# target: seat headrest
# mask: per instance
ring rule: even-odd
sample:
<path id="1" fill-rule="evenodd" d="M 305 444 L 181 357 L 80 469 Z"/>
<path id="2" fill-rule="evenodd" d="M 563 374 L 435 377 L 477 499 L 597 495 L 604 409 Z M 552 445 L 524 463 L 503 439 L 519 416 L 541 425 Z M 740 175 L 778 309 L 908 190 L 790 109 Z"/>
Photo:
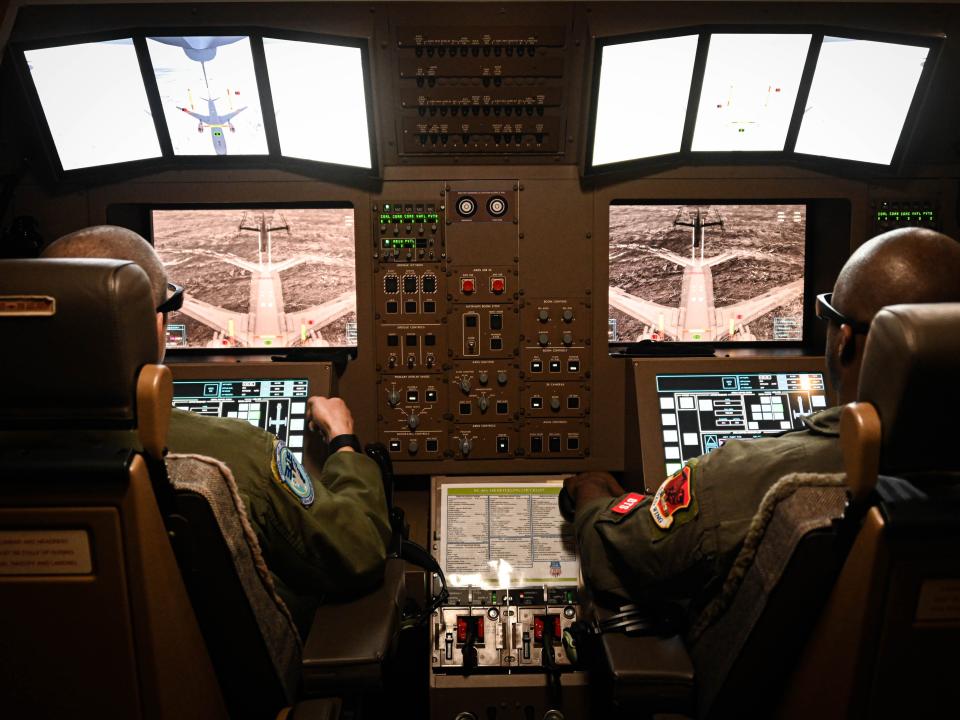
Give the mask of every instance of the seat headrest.
<path id="1" fill-rule="evenodd" d="M 159 353 L 155 309 L 150 283 L 144 271 L 133 262 L 101 259 L 0 260 L 0 367 L 5 389 L 0 393 L 0 428 L 25 430 L 58 427 L 133 427 L 136 419 L 135 397 L 138 373 L 145 364 L 157 362 Z"/>
<path id="2" fill-rule="evenodd" d="M 960 303 L 891 305 L 880 311 L 873 320 L 866 343 L 859 382 L 858 400 L 871 403 L 877 410 L 882 428 L 881 472 L 887 474 L 906 474 L 951 471 L 960 468 L 960 454 L 956 449 L 957 421 L 960 417 Z"/>

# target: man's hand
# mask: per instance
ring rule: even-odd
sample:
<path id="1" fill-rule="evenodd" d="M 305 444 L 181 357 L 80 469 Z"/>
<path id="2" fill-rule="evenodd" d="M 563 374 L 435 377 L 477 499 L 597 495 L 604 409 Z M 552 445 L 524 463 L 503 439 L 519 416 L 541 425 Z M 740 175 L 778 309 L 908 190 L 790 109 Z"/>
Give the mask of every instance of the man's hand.
<path id="1" fill-rule="evenodd" d="M 564 488 L 573 500 L 575 508 L 578 511 L 589 502 L 598 498 L 615 497 L 622 495 L 626 492 L 608 472 L 585 472 L 565 479 Z"/>
<path id="2" fill-rule="evenodd" d="M 352 414 L 343 400 L 339 398 L 327 398 L 314 396 L 309 398 L 307 406 L 307 417 L 310 430 L 322 432 L 328 441 L 342 434 L 353 434 L 354 430 Z M 342 447 L 338 451 L 354 452 L 351 447 Z"/>

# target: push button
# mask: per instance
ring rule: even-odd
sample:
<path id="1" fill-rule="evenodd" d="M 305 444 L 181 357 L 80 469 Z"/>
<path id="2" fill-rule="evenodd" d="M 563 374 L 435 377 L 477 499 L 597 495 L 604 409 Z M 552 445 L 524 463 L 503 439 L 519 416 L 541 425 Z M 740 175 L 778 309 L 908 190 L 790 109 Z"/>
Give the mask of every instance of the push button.
<path id="1" fill-rule="evenodd" d="M 461 290 L 463 294 L 471 294 L 475 292 L 475 281 L 471 278 L 461 278 Z"/>
<path id="2" fill-rule="evenodd" d="M 505 290 L 505 280 L 503 277 L 495 276 L 491 278 L 490 285 L 491 292 L 498 295 L 503 294 Z"/>

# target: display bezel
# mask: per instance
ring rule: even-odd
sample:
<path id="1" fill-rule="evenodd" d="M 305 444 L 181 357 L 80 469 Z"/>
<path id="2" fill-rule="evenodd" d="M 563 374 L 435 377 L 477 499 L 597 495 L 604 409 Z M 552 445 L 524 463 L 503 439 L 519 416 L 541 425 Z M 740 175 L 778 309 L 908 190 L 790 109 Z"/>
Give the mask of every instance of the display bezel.
<path id="1" fill-rule="evenodd" d="M 812 270 L 813 264 L 812 259 L 817 249 L 811 232 L 809 217 L 814 200 L 809 198 L 769 198 L 755 199 L 751 198 L 723 199 L 684 198 L 680 199 L 650 199 L 614 198 L 607 205 L 607 264 L 606 287 L 609 291 L 609 246 L 610 242 L 609 209 L 613 206 L 670 206 L 693 205 L 800 205 L 805 207 L 803 313 L 801 340 L 773 341 L 695 341 L 698 346 L 728 349 L 801 349 L 809 346 L 815 321 L 815 288 Z M 610 343 L 607 339 L 608 352 L 612 354 L 641 355 L 650 343 L 631 341 Z M 609 302 L 607 293 L 604 298 L 607 315 L 609 319 Z"/>
<path id="2" fill-rule="evenodd" d="M 769 373 L 774 374 L 790 372 L 822 373 L 827 390 L 828 408 L 836 405 L 836 393 L 830 382 L 823 356 L 796 355 L 782 356 L 764 356 L 701 358 L 633 359 L 631 371 L 633 378 L 644 484 L 648 493 L 655 491 L 666 476 L 659 402 L 656 387 L 657 375 Z"/>
<path id="3" fill-rule="evenodd" d="M 116 182 L 120 178 L 134 177 L 170 170 L 282 170 L 367 189 L 376 189 L 381 176 L 375 118 L 376 112 L 372 90 L 372 69 L 370 61 L 370 39 L 266 27 L 261 25 L 188 27 L 159 25 L 151 27 L 136 27 L 11 43 L 9 51 L 39 134 L 50 176 L 54 184 L 81 183 L 90 185 Z M 161 157 L 64 171 L 24 54 L 30 50 L 132 38 L 161 148 Z M 262 155 L 195 156 L 174 154 L 146 41 L 148 37 L 242 35 L 249 38 L 267 145 L 267 153 Z M 371 164 L 368 168 L 288 157 L 281 154 L 262 41 L 264 37 L 278 39 L 353 47 L 360 50 Z"/>
<path id="4" fill-rule="evenodd" d="M 608 183 L 683 166 L 787 164 L 856 177 L 895 176 L 901 170 L 928 91 L 945 37 L 941 35 L 903 34 L 815 24 L 752 25 L 736 24 L 708 24 L 624 35 L 598 37 L 593 40 L 591 81 L 587 96 L 586 141 L 583 154 L 581 173 L 586 185 Z M 795 148 L 821 45 L 825 36 L 927 47 L 929 52 L 919 79 L 890 165 L 796 153 Z M 783 151 L 692 151 L 691 147 L 706 67 L 710 38 L 714 34 L 811 34 L 811 38 Z M 680 151 L 666 155 L 595 165 L 593 160 L 603 48 L 613 45 L 681 36 L 698 34 L 699 38 Z"/>

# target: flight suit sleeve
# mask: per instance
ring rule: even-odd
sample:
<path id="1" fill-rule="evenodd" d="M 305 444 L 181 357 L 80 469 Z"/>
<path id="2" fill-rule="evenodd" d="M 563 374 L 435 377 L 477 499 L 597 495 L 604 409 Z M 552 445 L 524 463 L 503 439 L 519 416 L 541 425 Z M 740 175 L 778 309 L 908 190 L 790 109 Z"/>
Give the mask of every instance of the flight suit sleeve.
<path id="1" fill-rule="evenodd" d="M 337 452 L 328 457 L 319 478 L 310 478 L 302 468 L 305 485 L 291 487 L 285 481 L 274 460 L 274 477 L 264 501 L 251 510 L 260 516 L 257 520 L 265 536 L 266 564 L 296 592 L 321 598 L 336 598 L 372 589 L 381 581 L 390 529 L 379 466 L 363 453 Z"/>
<path id="2" fill-rule="evenodd" d="M 674 507 L 669 528 L 661 528 L 651 511 L 657 496 L 648 496 L 625 512 L 617 512 L 624 497 L 596 500 L 577 512 L 575 523 L 582 573 L 586 582 L 596 595 L 610 595 L 635 600 L 654 598 L 660 600 L 682 600 L 691 598 L 710 579 L 715 553 L 714 535 L 709 529 L 710 522 L 704 522 L 704 508 L 696 486 L 699 480 L 695 466 L 689 482 L 692 490 L 689 504 L 682 508 Z"/>

